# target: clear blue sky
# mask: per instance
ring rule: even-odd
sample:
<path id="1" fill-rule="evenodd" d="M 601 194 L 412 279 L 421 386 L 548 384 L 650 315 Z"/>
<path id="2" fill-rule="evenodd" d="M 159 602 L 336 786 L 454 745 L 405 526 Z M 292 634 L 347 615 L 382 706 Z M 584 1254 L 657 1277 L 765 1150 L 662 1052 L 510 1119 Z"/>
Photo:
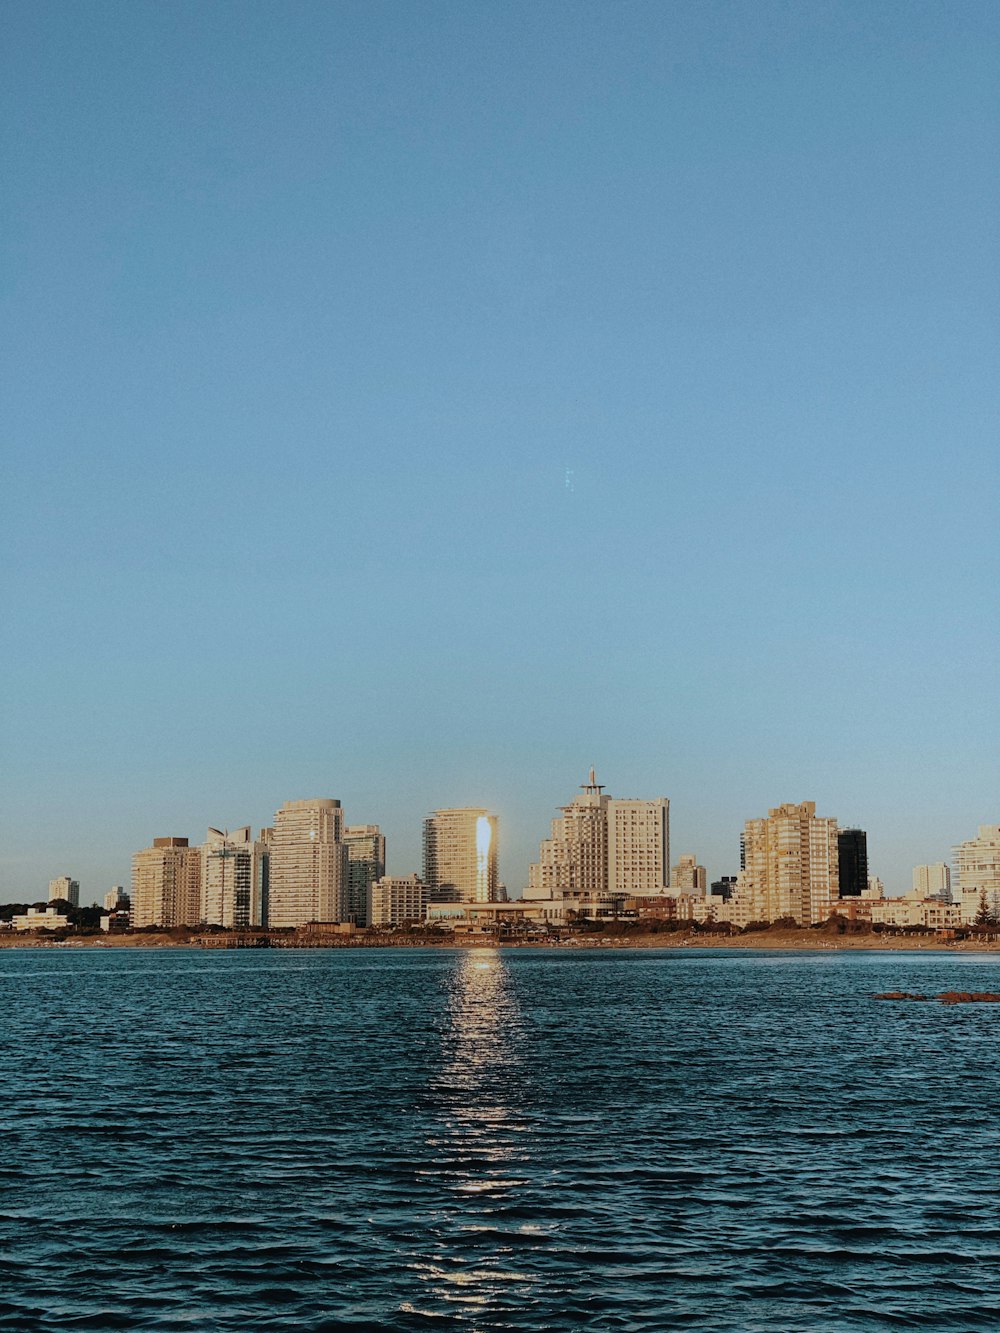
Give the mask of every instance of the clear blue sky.
<path id="1" fill-rule="evenodd" d="M 8 3 L 0 14 L 5 371 L 2 393 L 3 695 L 0 899 L 37 898 L 60 872 L 80 878 L 87 902 L 129 875 L 130 854 L 161 833 L 203 838 L 207 825 L 263 824 L 286 798 L 339 796 L 351 821 L 383 823 L 393 870 L 418 869 L 421 818 L 435 805 L 486 804 L 501 813 L 502 875 L 516 891 L 552 815 L 594 764 L 614 795 L 671 797 L 673 852 L 696 851 L 713 875 L 736 872 L 742 822 L 790 799 L 868 829 L 872 864 L 893 890 L 1000 812 L 1000 466 L 997 442 L 1000 11 L 993 2 L 419 2 Z"/>

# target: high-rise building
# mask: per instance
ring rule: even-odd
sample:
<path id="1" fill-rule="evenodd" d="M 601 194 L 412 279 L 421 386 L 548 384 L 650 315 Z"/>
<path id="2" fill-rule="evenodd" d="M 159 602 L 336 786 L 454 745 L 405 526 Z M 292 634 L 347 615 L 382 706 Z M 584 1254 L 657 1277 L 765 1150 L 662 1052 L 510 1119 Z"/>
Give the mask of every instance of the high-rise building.
<path id="1" fill-rule="evenodd" d="M 103 904 L 105 911 L 112 912 L 128 909 L 130 905 L 129 896 L 121 885 L 115 885 L 104 895 Z"/>
<path id="2" fill-rule="evenodd" d="M 784 804 L 770 810 L 768 817 L 746 821 L 741 852 L 743 864 L 734 900 L 747 919 L 771 921 L 791 917 L 800 925 L 809 925 L 825 920 L 839 894 L 839 869 L 836 819 L 816 817 L 815 802 L 807 801 L 799 804 Z"/>
<path id="3" fill-rule="evenodd" d="M 595 770 L 591 768 L 588 782 L 581 785 L 581 792 L 551 823 L 551 836 L 540 844 L 539 861 L 529 867 L 529 897 L 550 897 L 561 891 L 606 892 L 608 880 L 608 830 L 607 807 L 609 799 L 604 793 L 603 784 L 597 784 Z"/>
<path id="4" fill-rule="evenodd" d="M 369 919 L 369 902 L 371 885 L 385 876 L 386 842 L 378 825 L 368 825 L 346 826 L 343 836 L 348 856 L 344 919 L 361 927 L 372 924 Z"/>
<path id="5" fill-rule="evenodd" d="M 963 895 L 971 896 L 973 892 L 986 895 L 988 910 L 995 915 L 1000 915 L 1000 824 L 979 826 L 978 837 L 960 843 L 955 849 L 955 867 L 958 886 Z"/>
<path id="6" fill-rule="evenodd" d="M 867 888 L 868 872 L 867 837 L 865 830 L 850 828 L 837 831 L 839 898 L 860 897 Z"/>
<path id="7" fill-rule="evenodd" d="M 649 799 L 608 798 L 606 807 L 607 825 L 607 890 L 613 893 L 657 893 L 667 888 L 670 876 L 669 817 L 669 800 L 664 797 Z"/>
<path id="8" fill-rule="evenodd" d="M 561 892 L 603 893 L 654 893 L 665 889 L 669 881 L 669 801 L 664 797 L 648 800 L 607 797 L 592 768 L 580 794 L 552 821 L 550 837 L 541 843 L 538 861 L 529 868 L 529 896 L 548 897 Z"/>
<path id="9" fill-rule="evenodd" d="M 481 807 L 438 809 L 424 821 L 423 844 L 424 880 L 431 900 L 449 899 L 466 902 L 495 902 L 498 892 L 498 818 Z"/>
<path id="10" fill-rule="evenodd" d="M 210 828 L 202 848 L 201 919 L 207 923 L 232 928 L 245 928 L 263 924 L 263 905 L 267 890 L 269 866 L 268 850 L 263 842 L 253 840 L 250 825 L 230 833 Z"/>
<path id="11" fill-rule="evenodd" d="M 274 928 L 293 927 L 313 922 L 334 922 L 342 920 L 347 866 L 347 850 L 343 841 L 343 814 L 339 800 L 320 798 L 286 802 L 277 813 L 269 840 L 270 858 L 268 899 L 268 924 Z"/>
<path id="12" fill-rule="evenodd" d="M 201 919 L 201 848 L 190 848 L 188 838 L 162 837 L 153 839 L 152 846 L 134 854 L 132 869 L 132 927 L 198 925 Z"/>
<path id="13" fill-rule="evenodd" d="M 671 888 L 681 893 L 704 895 L 707 889 L 707 872 L 705 867 L 697 863 L 697 857 L 693 854 L 681 854 L 677 863 L 674 867 L 671 876 Z"/>
<path id="14" fill-rule="evenodd" d="M 381 877 L 369 886 L 369 902 L 366 914 L 372 926 L 394 926 L 409 922 L 422 922 L 425 918 L 428 900 L 428 890 L 417 874 L 406 877 Z"/>
<path id="15" fill-rule="evenodd" d="M 912 873 L 912 891 L 924 899 L 934 897 L 949 904 L 952 900 L 951 889 L 951 875 L 949 866 L 944 863 L 916 865 Z"/>
<path id="16" fill-rule="evenodd" d="M 67 901 L 74 908 L 79 907 L 79 883 L 67 876 L 61 876 L 49 882 L 48 893 L 48 902 Z"/>

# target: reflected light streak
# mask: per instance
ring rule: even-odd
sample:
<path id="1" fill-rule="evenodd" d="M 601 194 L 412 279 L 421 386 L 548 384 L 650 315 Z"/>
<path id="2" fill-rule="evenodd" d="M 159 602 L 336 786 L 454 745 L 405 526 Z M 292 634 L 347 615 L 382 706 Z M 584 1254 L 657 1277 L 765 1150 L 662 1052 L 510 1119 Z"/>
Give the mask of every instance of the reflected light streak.
<path id="1" fill-rule="evenodd" d="M 516 1163 L 525 1159 L 518 1138 L 516 1089 L 522 1065 L 517 1045 L 523 1024 L 509 969 L 499 949 L 475 947 L 461 952 L 449 981 L 448 1026 L 442 1041 L 442 1066 L 432 1085 L 440 1106 L 440 1133 L 429 1140 L 439 1171 L 454 1200 L 437 1232 L 434 1259 L 414 1266 L 426 1288 L 425 1301 L 439 1302 L 446 1309 L 457 1301 L 484 1314 L 509 1302 L 516 1287 L 518 1299 L 527 1299 L 537 1279 L 509 1268 L 510 1257 L 497 1230 L 496 1212 L 509 1203 L 513 1192 L 526 1183 L 516 1175 Z M 482 1230 L 482 1242 L 470 1246 L 470 1236 Z M 453 1256 L 453 1267 L 440 1260 Z"/>

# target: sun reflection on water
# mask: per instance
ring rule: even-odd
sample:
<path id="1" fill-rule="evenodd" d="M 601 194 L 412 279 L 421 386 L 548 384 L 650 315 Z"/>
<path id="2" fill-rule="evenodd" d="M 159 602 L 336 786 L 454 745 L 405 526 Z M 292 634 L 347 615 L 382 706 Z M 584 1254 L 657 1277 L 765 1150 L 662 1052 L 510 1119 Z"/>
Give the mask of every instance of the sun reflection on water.
<path id="1" fill-rule="evenodd" d="M 448 981 L 448 1022 L 442 1037 L 441 1066 L 430 1087 L 438 1107 L 437 1127 L 427 1140 L 435 1174 L 453 1201 L 432 1218 L 429 1252 L 412 1266 L 424 1284 L 421 1304 L 436 1304 L 437 1311 L 463 1309 L 474 1326 L 486 1313 L 528 1300 L 535 1279 L 515 1268 L 503 1212 L 518 1202 L 518 1192 L 526 1183 L 518 1167 L 527 1160 L 520 1139 L 519 1085 L 524 1072 L 518 1048 L 524 1021 L 507 964 L 499 949 L 476 948 L 462 952 Z"/>

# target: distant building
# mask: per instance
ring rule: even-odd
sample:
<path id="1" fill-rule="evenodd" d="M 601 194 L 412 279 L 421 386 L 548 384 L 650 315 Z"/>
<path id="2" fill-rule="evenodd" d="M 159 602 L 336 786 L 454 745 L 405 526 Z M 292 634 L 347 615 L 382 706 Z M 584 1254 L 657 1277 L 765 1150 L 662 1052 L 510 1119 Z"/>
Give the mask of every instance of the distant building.
<path id="1" fill-rule="evenodd" d="M 152 846 L 136 853 L 133 859 L 132 890 L 132 927 L 196 925 L 201 921 L 201 849 L 190 847 L 188 838 L 162 837 L 153 839 Z"/>
<path id="2" fill-rule="evenodd" d="M 697 857 L 693 854 L 682 854 L 672 871 L 671 880 L 671 888 L 681 893 L 704 895 L 707 889 L 707 872 L 705 867 L 697 863 Z"/>
<path id="3" fill-rule="evenodd" d="M 58 912 L 56 908 L 50 906 L 44 909 L 29 907 L 24 914 L 17 914 L 12 917 L 13 930 L 22 931 L 41 929 L 59 929 L 70 925 L 68 916 Z"/>
<path id="4" fill-rule="evenodd" d="M 867 836 L 865 831 L 857 828 L 841 829 L 837 834 L 839 898 L 859 897 L 867 887 L 868 874 Z"/>
<path id="5" fill-rule="evenodd" d="M 79 908 L 79 895 L 80 887 L 78 882 L 67 876 L 62 876 L 49 881 L 48 892 L 48 902 L 67 901 L 74 908 Z"/>
<path id="6" fill-rule="evenodd" d="M 800 925 L 810 925 L 828 919 L 833 902 L 839 897 L 839 863 L 836 819 L 815 816 L 815 802 L 808 801 L 798 804 L 784 804 L 770 810 L 768 817 L 746 821 L 742 842 L 743 869 L 739 877 L 737 890 L 731 899 L 732 919 L 739 924 L 754 920 L 771 921 L 791 917 Z"/>
<path id="7" fill-rule="evenodd" d="M 723 876 L 718 880 L 712 882 L 710 888 L 711 896 L 721 899 L 724 902 L 728 902 L 736 888 L 737 880 L 737 876 Z"/>
<path id="8" fill-rule="evenodd" d="M 438 809 L 424 821 L 423 842 L 423 876 L 431 901 L 494 902 L 498 894 L 498 818 L 484 807 Z"/>
<path id="9" fill-rule="evenodd" d="M 268 923 L 272 928 L 293 927 L 319 921 L 338 922 L 343 919 L 344 899 L 347 877 L 347 850 L 343 841 L 343 814 L 339 800 L 317 798 L 286 802 L 277 813 L 269 843 L 270 865 L 268 904 Z"/>
<path id="10" fill-rule="evenodd" d="M 369 904 L 366 913 L 372 926 L 379 927 L 395 926 L 408 922 L 424 922 L 428 904 L 428 889 L 417 874 L 406 877 L 382 877 L 369 887 Z"/>
<path id="11" fill-rule="evenodd" d="M 130 906 L 129 896 L 121 885 L 115 885 L 104 895 L 103 904 L 105 911 L 110 912 L 126 909 Z"/>
<path id="12" fill-rule="evenodd" d="M 941 902 L 952 902 L 950 869 L 946 863 L 936 863 L 914 866 L 912 874 L 912 890 L 924 898 L 938 898 Z"/>
<path id="13" fill-rule="evenodd" d="M 362 927 L 369 924 L 369 899 L 371 886 L 385 876 L 386 852 L 386 840 L 377 824 L 346 826 L 343 836 L 347 851 L 347 881 L 343 919 Z"/>
<path id="14" fill-rule="evenodd" d="M 223 832 L 214 828 L 209 829 L 202 849 L 200 919 L 207 924 L 235 928 L 257 927 L 264 923 L 263 910 L 268 888 L 269 864 L 268 846 L 263 842 L 252 838 L 250 825 L 231 832 Z"/>

